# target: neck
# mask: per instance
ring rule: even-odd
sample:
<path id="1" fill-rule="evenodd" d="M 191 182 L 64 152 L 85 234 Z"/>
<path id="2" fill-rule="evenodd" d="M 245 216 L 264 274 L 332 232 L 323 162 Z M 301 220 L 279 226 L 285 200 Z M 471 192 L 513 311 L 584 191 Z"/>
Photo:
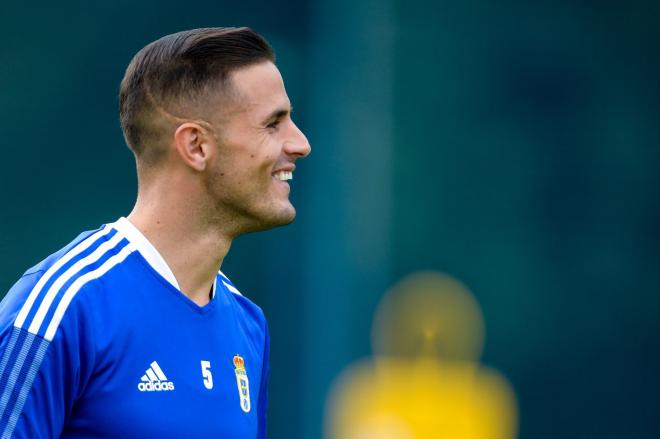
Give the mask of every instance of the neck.
<path id="1" fill-rule="evenodd" d="M 160 194 L 139 194 L 136 206 L 127 218 L 138 228 L 159 252 L 172 271 L 182 292 L 198 305 L 203 306 L 209 302 L 211 290 L 218 271 L 230 247 L 232 239 L 216 225 L 193 213 L 196 209 L 193 203 L 186 199 L 172 200 L 174 191 L 165 191 Z M 171 206 L 179 206 L 173 210 Z"/>

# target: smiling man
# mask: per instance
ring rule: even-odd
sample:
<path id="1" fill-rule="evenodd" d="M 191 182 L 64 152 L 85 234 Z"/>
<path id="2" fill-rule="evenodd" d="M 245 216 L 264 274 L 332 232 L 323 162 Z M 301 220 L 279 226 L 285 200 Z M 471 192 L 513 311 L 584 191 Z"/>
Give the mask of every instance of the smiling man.
<path id="1" fill-rule="evenodd" d="M 291 119 L 291 106 L 269 44 L 248 28 L 208 28 L 182 32 L 161 38 L 142 49 L 130 63 L 120 87 L 120 117 L 126 140 L 136 159 L 139 185 L 135 209 L 126 217 L 83 235 L 24 274 L 0 304 L 0 438 L 208 438 L 265 438 L 269 344 L 268 331 L 262 311 L 242 294 L 219 269 L 235 236 L 290 223 L 296 215 L 288 194 L 296 160 L 310 154 L 310 144 Z"/>

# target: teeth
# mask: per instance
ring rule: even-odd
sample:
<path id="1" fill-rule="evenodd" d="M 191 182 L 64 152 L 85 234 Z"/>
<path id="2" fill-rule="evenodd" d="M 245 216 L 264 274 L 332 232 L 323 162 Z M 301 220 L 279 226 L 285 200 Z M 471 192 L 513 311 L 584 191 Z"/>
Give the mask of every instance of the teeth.
<path id="1" fill-rule="evenodd" d="M 275 175 L 276 178 L 282 181 L 292 180 L 292 172 L 282 171 L 278 172 Z"/>

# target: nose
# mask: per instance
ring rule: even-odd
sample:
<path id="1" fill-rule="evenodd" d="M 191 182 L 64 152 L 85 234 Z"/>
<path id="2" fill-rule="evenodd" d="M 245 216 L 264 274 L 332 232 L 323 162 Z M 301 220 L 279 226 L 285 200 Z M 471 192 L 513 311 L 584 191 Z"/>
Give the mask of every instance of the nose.
<path id="1" fill-rule="evenodd" d="M 297 156 L 301 158 L 305 157 L 311 153 L 311 147 L 308 140 L 304 134 L 297 126 L 292 120 L 291 122 L 291 132 L 284 144 L 284 149 L 287 154 Z"/>

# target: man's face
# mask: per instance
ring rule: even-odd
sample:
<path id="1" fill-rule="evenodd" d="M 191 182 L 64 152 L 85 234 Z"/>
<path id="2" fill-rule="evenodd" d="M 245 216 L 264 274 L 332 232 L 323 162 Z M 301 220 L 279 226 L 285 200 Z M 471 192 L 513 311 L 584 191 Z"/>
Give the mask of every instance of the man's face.
<path id="1" fill-rule="evenodd" d="M 295 210 L 289 199 L 290 187 L 288 181 L 292 175 L 296 160 L 309 154 L 310 146 L 305 136 L 291 120 L 291 106 L 279 70 L 272 62 L 265 62 L 240 69 L 232 73 L 230 82 L 231 92 L 230 104 L 219 110 L 222 122 L 214 123 L 218 137 L 218 153 L 211 164 L 211 170 L 208 187 L 216 207 L 226 221 L 231 221 L 235 232 L 240 233 L 265 229 L 289 223 L 295 218 Z"/>

